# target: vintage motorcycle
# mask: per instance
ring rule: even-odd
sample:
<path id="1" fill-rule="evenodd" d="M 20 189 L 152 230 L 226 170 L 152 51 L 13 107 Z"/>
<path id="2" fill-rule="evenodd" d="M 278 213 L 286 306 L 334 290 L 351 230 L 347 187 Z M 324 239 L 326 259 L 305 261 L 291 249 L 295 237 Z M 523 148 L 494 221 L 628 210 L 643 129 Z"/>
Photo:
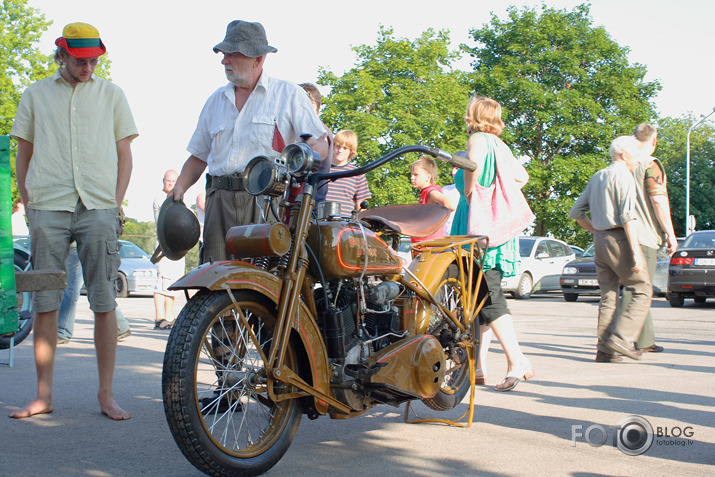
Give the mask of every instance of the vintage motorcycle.
<path id="1" fill-rule="evenodd" d="M 226 237 L 227 248 L 238 260 L 203 263 L 170 287 L 185 291 L 188 300 L 169 335 L 163 366 L 162 386 L 165 413 L 172 435 L 183 453 L 194 466 L 209 475 L 257 475 L 269 469 L 286 453 L 304 413 L 312 420 L 326 414 L 337 420 L 360 416 L 378 404 L 398 405 L 418 399 L 436 411 L 452 410 L 471 391 L 467 425 L 471 424 L 474 393 L 474 358 L 478 348 L 478 312 L 490 299 L 482 271 L 487 237 L 453 236 L 415 244 L 416 258 L 405 267 L 394 251 L 401 235 L 428 237 L 446 221 L 450 210 L 438 205 L 402 205 L 381 207 L 343 217 L 337 203 L 321 203 L 314 212 L 316 187 L 323 182 L 367 173 L 407 153 L 427 154 L 463 168 L 473 168 L 473 163 L 435 148 L 408 145 L 353 171 L 324 174 L 314 173 L 320 158 L 304 143 L 289 144 L 279 157 L 258 156 L 249 163 L 242 179 L 247 191 L 256 196 L 265 196 L 266 223 L 231 228 Z M 289 194 L 297 182 L 303 186 L 301 194 Z"/>

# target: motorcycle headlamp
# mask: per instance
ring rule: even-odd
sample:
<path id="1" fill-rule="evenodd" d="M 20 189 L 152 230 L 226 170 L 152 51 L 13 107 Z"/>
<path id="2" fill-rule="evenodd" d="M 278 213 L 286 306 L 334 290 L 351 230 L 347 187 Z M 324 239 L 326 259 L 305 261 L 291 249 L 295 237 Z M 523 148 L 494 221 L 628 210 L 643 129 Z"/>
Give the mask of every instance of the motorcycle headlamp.
<path id="1" fill-rule="evenodd" d="M 308 173 L 317 171 L 321 163 L 321 156 L 316 152 L 306 143 L 294 143 L 286 146 L 281 155 L 290 174 L 299 177 L 303 176 Z"/>
<path id="2" fill-rule="evenodd" d="M 246 190 L 253 195 L 265 195 L 273 197 L 281 197 L 287 188 L 289 176 L 286 169 L 285 162 L 281 157 L 270 158 L 265 156 L 257 156 L 252 159 L 246 167 L 244 173 Z"/>

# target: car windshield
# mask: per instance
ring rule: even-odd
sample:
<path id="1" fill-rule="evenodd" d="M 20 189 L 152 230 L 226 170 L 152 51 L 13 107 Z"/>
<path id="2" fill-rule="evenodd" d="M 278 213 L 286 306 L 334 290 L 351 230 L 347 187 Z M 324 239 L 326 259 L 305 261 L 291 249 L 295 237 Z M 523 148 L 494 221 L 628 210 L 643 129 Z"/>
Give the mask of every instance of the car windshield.
<path id="1" fill-rule="evenodd" d="M 529 257 L 536 241 L 537 240 L 533 238 L 523 237 L 519 237 L 519 252 L 521 257 Z"/>
<path id="2" fill-rule="evenodd" d="M 149 258 L 147 254 L 144 251 L 134 244 L 130 242 L 125 242 L 121 242 L 122 246 L 120 250 L 120 258 Z"/>
<path id="3" fill-rule="evenodd" d="M 594 257 L 595 253 L 594 252 L 594 248 L 593 244 L 590 244 L 584 251 L 582 255 L 582 257 Z"/>
<path id="4" fill-rule="evenodd" d="M 684 248 L 715 248 L 715 231 L 705 231 L 701 232 L 694 233 L 687 237 L 685 241 L 682 246 Z"/>

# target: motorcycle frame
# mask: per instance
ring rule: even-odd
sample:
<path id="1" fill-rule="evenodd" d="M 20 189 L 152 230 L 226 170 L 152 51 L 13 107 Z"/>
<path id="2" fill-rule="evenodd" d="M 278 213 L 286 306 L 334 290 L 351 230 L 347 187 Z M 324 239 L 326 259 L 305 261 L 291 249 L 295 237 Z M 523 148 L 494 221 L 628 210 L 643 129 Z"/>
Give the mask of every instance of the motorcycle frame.
<path id="1" fill-rule="evenodd" d="M 246 328 L 251 329 L 233 294 L 233 290 L 247 289 L 261 294 L 276 304 L 276 327 L 268 356 L 257 346 L 266 366 L 267 389 L 272 400 L 279 401 L 310 396 L 314 398 L 316 411 L 321 415 L 336 411 L 349 417 L 360 415 L 330 394 L 332 373 L 325 344 L 316 322 L 317 308 L 306 278 L 309 262 L 306 245 L 314 204 L 314 186 L 328 174 L 315 174 L 303 184 L 303 191 L 294 205 L 282 201 L 278 216 L 284 218 L 286 208 L 290 211 L 290 223 L 293 239 L 286 266 L 280 273 L 269 272 L 244 261 L 222 261 L 197 267 L 171 286 L 171 290 L 186 290 L 204 288 L 212 290 L 225 290 L 234 304 L 238 317 Z M 471 400 L 473 405 L 474 385 L 474 348 L 478 343 L 478 334 L 474 330 L 475 319 L 490 294 L 470 293 L 474 289 L 479 291 L 486 287 L 483 277 L 484 253 L 480 245 L 487 242 L 487 236 L 452 236 L 418 243 L 415 247 L 419 255 L 398 281 L 419 298 L 413 323 L 406 323 L 411 335 L 419 334 L 429 320 L 429 306 L 436 306 L 465 337 L 461 345 L 467 348 L 470 368 Z M 454 312 L 438 302 L 430 291 L 452 263 L 457 263 L 459 271 L 458 285 L 463 289 L 465 321 L 461 322 Z M 297 332 L 309 362 L 310 373 L 314 384 L 310 384 L 284 363 L 292 331 Z M 298 388 L 298 392 L 278 394 L 274 391 L 275 380 Z M 371 164 L 375 168 L 414 147 L 409 145 Z M 345 173 L 332 173 L 329 177 L 336 178 L 349 175 Z M 251 333 L 251 338 L 257 345 L 259 340 Z M 473 406 L 470 404 L 469 419 L 470 425 Z M 419 147 L 420 153 L 428 148 Z"/>

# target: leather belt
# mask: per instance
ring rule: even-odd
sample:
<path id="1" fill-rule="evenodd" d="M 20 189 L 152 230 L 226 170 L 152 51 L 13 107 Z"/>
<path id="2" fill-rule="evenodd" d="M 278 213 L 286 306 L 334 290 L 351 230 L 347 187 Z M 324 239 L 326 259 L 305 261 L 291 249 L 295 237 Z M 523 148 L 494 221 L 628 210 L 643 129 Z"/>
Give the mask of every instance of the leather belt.
<path id="1" fill-rule="evenodd" d="M 244 177 L 242 173 L 235 173 L 235 174 L 224 176 L 213 176 L 209 174 L 206 174 L 206 188 L 207 194 L 215 190 L 244 191 L 246 190 L 244 184 Z"/>

